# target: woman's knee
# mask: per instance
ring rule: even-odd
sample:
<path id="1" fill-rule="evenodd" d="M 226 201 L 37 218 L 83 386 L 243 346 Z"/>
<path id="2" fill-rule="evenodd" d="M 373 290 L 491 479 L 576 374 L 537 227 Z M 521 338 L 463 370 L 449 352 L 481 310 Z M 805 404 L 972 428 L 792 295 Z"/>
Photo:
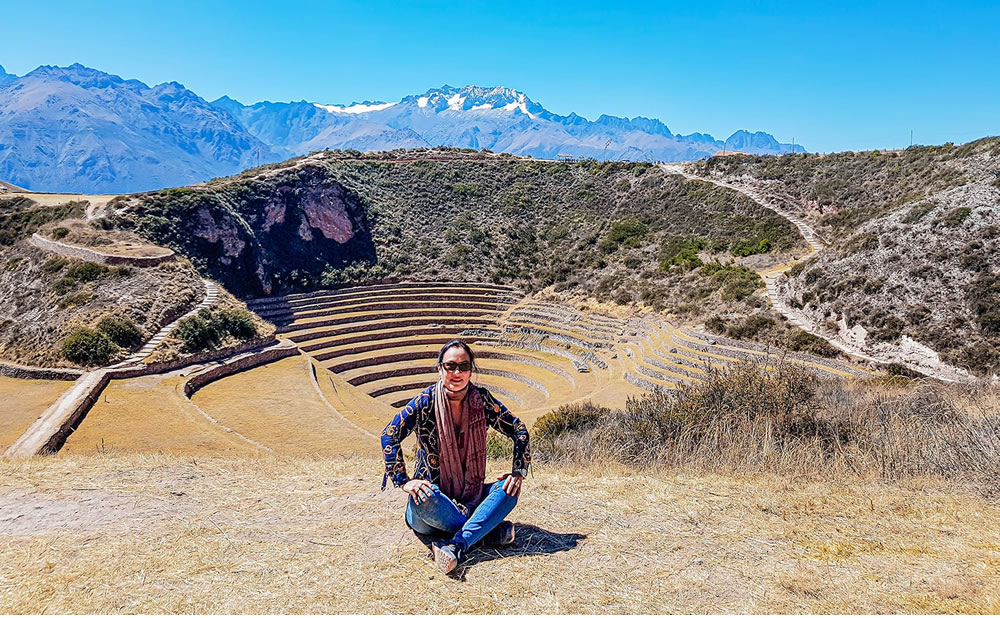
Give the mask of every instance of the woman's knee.
<path id="1" fill-rule="evenodd" d="M 490 492 L 501 496 L 503 503 L 511 508 L 516 505 L 518 498 L 517 496 L 512 496 L 505 491 L 503 487 L 505 481 L 501 480 L 492 485 Z"/>

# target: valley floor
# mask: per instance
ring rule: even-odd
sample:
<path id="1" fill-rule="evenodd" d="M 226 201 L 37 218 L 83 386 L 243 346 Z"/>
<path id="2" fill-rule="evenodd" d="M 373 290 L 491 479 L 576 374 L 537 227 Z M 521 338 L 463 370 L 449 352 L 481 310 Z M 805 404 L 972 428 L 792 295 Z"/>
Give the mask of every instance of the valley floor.
<path id="1" fill-rule="evenodd" d="M 763 613 L 1000 612 L 1000 504 L 933 479 L 889 486 L 875 481 L 829 482 L 761 476 L 744 478 L 687 471 L 640 474 L 621 469 L 538 466 L 513 514 L 518 538 L 514 549 L 476 551 L 456 579 L 440 575 L 403 522 L 404 493 L 379 490 L 382 467 L 377 455 L 347 458 L 212 457 L 114 454 L 68 455 L 0 461 L 0 613 Z"/>

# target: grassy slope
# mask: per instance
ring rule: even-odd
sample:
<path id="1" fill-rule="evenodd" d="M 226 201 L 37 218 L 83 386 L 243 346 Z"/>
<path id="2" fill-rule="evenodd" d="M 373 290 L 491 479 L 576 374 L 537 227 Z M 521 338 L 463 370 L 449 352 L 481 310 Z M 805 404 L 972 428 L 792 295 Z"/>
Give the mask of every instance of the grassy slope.
<path id="1" fill-rule="evenodd" d="M 1000 511 L 995 503 L 935 481 L 912 481 L 900 487 L 865 481 L 834 483 L 764 475 L 731 477 L 692 472 L 638 474 L 612 468 L 540 467 L 528 482 L 513 516 L 519 538 L 514 549 L 475 552 L 460 581 L 439 575 L 403 522 L 404 495 L 396 491 L 379 492 L 380 459 L 210 458 L 105 455 L 0 461 L 0 507 L 12 516 L 5 530 L 5 560 L 0 569 L 0 609 L 6 612 L 177 613 L 731 613 L 1000 612 Z"/>
<path id="2" fill-rule="evenodd" d="M 80 260 L 61 258 L 21 242 L 0 252 L 0 347 L 0 358 L 26 364 L 49 366 L 73 366 L 61 358 L 61 346 L 64 338 L 76 327 L 93 327 L 106 315 L 125 316 L 133 320 L 148 338 L 170 320 L 185 312 L 201 298 L 204 288 L 197 274 L 188 263 L 170 262 L 152 268 L 116 267 L 93 271 L 99 276 L 91 281 L 72 279 L 73 269 L 86 263 Z"/>
<path id="3" fill-rule="evenodd" d="M 868 341 L 893 345 L 905 334 L 937 350 L 946 362 L 984 373 L 998 373 L 1000 363 L 1000 273 L 1000 139 L 990 138 L 958 147 L 917 147 L 894 153 L 865 152 L 830 155 L 792 155 L 772 158 L 740 157 L 714 159 L 698 167 L 702 173 L 720 174 L 762 190 L 812 218 L 819 232 L 830 242 L 830 248 L 808 263 L 791 271 L 794 300 L 821 321 L 844 319 L 848 327 L 861 326 L 869 332 Z"/>
<path id="4" fill-rule="evenodd" d="M 659 269 L 662 245 L 677 237 L 698 236 L 705 241 L 704 253 L 728 259 L 733 247 L 767 240 L 776 252 L 802 248 L 802 241 L 789 223 L 734 192 L 664 174 L 659 169 L 641 163 L 544 163 L 504 156 L 408 151 L 360 157 L 346 153 L 320 153 L 187 189 L 135 196 L 115 219 L 119 225 L 136 229 L 191 256 L 196 265 L 202 264 L 205 250 L 179 232 L 186 214 L 200 202 L 240 216 L 255 235 L 247 244 L 271 251 L 257 221 L 275 195 L 292 195 L 307 182 L 342 185 L 363 206 L 376 259 L 360 254 L 345 264 L 297 263 L 294 268 L 271 261 L 263 268 L 274 292 L 396 277 L 496 281 L 538 290 L 553 284 L 560 290 L 579 290 L 624 303 L 642 300 L 661 309 L 692 309 L 730 282 L 679 269 L 670 275 Z M 616 223 L 636 220 L 646 231 L 618 240 L 610 239 Z M 225 283 L 225 266 L 205 263 L 206 268 Z M 430 155 L 453 157 L 447 161 L 429 160 Z M 424 160 L 392 161 L 393 156 Z"/>

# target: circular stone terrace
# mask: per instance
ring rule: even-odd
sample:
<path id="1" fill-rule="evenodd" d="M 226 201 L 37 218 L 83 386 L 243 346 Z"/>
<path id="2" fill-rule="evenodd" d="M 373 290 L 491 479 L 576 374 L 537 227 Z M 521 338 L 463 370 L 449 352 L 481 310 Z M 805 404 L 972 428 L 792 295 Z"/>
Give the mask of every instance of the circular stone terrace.
<path id="1" fill-rule="evenodd" d="M 378 435 L 395 412 L 436 378 L 435 357 L 443 343 L 459 337 L 474 346 L 480 371 L 472 379 L 490 390 L 530 427 L 538 417 L 566 403 L 588 401 L 610 407 L 623 407 L 628 397 L 705 379 L 710 367 L 724 367 L 741 360 L 776 358 L 767 348 L 708 335 L 702 331 L 644 318 L 627 319 L 579 311 L 571 306 L 539 301 L 508 286 L 467 282 L 404 282 L 327 290 L 251 300 L 248 307 L 278 326 L 278 336 L 294 342 L 299 354 L 218 379 L 189 394 L 183 384 L 198 366 L 166 374 L 112 381 L 65 444 L 61 452 L 89 452 L 102 448 L 128 451 L 321 453 L 346 454 L 378 450 Z M 800 354 L 785 354 L 783 359 L 825 376 L 846 378 L 870 375 L 856 366 Z"/>

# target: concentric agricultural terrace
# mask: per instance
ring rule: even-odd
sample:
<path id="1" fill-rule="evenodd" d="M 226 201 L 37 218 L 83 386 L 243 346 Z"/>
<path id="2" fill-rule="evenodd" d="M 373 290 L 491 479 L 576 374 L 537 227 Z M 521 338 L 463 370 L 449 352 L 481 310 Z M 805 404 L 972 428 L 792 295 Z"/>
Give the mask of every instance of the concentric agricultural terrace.
<path id="1" fill-rule="evenodd" d="M 602 405 L 622 406 L 627 397 L 703 379 L 709 366 L 721 367 L 742 359 L 767 357 L 766 349 L 647 319 L 622 319 L 580 312 L 572 307 L 533 300 L 508 287 L 477 283 L 441 282 L 402 282 L 258 299 L 248 305 L 278 327 L 279 336 L 294 341 L 301 354 L 209 383 L 188 399 L 182 388 L 187 371 L 112 382 L 78 429 L 69 437 L 62 452 L 91 451 L 95 448 L 144 451 L 203 452 L 350 453 L 377 450 L 377 436 L 393 413 L 436 378 L 435 359 L 442 344 L 458 336 L 470 342 L 477 352 L 479 372 L 473 379 L 495 393 L 514 413 L 531 425 L 539 416 L 565 403 L 586 400 Z M 827 376 L 851 377 L 868 373 L 846 364 L 793 353 L 785 359 Z"/>

